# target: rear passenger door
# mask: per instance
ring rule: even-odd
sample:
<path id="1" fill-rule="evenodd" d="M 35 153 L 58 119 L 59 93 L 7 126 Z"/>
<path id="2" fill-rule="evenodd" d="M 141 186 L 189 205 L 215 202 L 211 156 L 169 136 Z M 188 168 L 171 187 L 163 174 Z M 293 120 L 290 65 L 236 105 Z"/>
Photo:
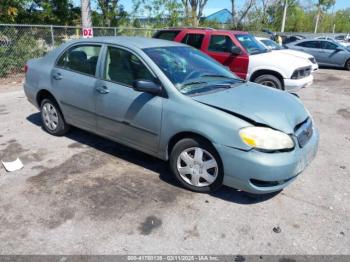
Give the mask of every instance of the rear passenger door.
<path id="1" fill-rule="evenodd" d="M 101 49 L 101 45 L 97 44 L 82 44 L 78 45 L 75 45 L 64 51 L 64 52 L 58 59 L 55 66 L 52 71 L 51 76 L 51 81 L 54 95 L 58 100 L 64 115 L 67 122 L 82 128 L 94 131 L 96 128 L 95 103 L 95 87 L 97 79 L 96 76 L 96 70 Z"/>
<path id="2" fill-rule="evenodd" d="M 313 41 L 304 41 L 295 45 L 296 49 L 300 51 L 302 51 L 308 53 L 312 55 L 316 58 L 317 62 L 321 62 L 321 48 L 320 41 L 316 40 L 311 40 Z"/>
<path id="3" fill-rule="evenodd" d="M 157 81 L 155 76 L 149 68 L 138 55 L 123 47 L 108 46 L 104 51 L 102 67 L 101 78 L 97 83 L 96 89 L 100 91 L 96 95 L 96 103 L 97 123 L 98 131 L 106 136 L 122 143 L 146 152 L 155 154 L 158 148 L 163 102 L 164 97 L 152 95 L 148 93 L 135 91 L 132 86 L 135 80 L 144 80 Z"/>

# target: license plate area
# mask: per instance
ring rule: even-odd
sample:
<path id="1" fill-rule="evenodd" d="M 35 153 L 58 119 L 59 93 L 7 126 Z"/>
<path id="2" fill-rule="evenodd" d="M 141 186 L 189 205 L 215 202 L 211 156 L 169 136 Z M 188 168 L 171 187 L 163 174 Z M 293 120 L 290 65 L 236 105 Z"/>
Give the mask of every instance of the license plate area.
<path id="1" fill-rule="evenodd" d="M 297 129 L 296 134 L 299 146 L 302 148 L 305 146 L 312 136 L 313 134 L 313 127 L 312 122 L 310 118 L 309 118 Z"/>

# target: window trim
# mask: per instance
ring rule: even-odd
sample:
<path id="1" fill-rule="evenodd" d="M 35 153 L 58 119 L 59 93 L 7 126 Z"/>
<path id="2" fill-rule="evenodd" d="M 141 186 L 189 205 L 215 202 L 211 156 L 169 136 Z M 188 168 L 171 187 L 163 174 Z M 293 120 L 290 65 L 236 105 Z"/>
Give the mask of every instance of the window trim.
<path id="1" fill-rule="evenodd" d="M 315 40 L 308 40 L 304 41 L 300 43 L 296 44 L 296 46 L 304 48 L 309 48 L 318 49 L 322 49 L 321 45 L 321 41 Z M 300 44 L 309 43 L 311 42 L 316 42 L 316 43 L 318 42 L 319 43 L 319 47 L 316 46 L 316 47 L 303 46 Z"/>
<path id="2" fill-rule="evenodd" d="M 166 94 L 165 88 L 157 76 L 154 72 L 142 57 L 140 57 L 137 53 L 130 49 L 126 47 L 115 44 L 112 44 L 106 43 L 104 47 L 103 54 L 103 59 L 101 59 L 101 63 L 100 64 L 101 68 L 99 78 L 100 80 L 119 85 L 129 88 L 133 89 L 133 85 L 128 85 L 124 83 L 111 80 L 105 79 L 106 65 L 108 51 L 108 47 L 117 48 L 124 50 L 136 56 L 153 76 L 156 82 L 158 82 L 161 86 L 162 90 L 163 90 L 160 96 L 164 96 L 163 94 L 167 95 Z"/>
<path id="3" fill-rule="evenodd" d="M 328 40 L 323 40 L 325 41 L 321 41 L 321 49 L 326 50 L 334 51 L 338 49 L 336 48 L 340 47 L 336 44 Z M 324 48 L 329 44 L 334 45 L 335 47 L 334 49 Z"/>
<path id="4" fill-rule="evenodd" d="M 175 41 L 175 40 L 181 32 L 181 30 L 160 30 L 156 32 L 152 37 L 153 38 L 163 40 L 171 41 Z M 159 38 L 159 34 L 160 35 L 163 33 L 168 33 L 171 32 L 176 32 L 176 34 L 172 40 L 162 39 L 164 38 Z"/>
<path id="5" fill-rule="evenodd" d="M 181 39 L 181 43 L 184 44 L 188 45 L 199 50 L 201 50 L 203 47 L 205 40 L 204 42 L 205 38 L 205 33 L 195 32 L 187 32 L 183 35 L 185 36 Z M 193 46 L 188 44 L 189 43 L 185 42 L 187 43 L 183 42 L 188 35 L 198 35 L 202 36 L 201 44 L 199 48 Z"/>
<path id="6" fill-rule="evenodd" d="M 54 64 L 54 68 L 58 68 L 64 70 L 76 73 L 87 76 L 97 78 L 98 80 L 98 72 L 99 60 L 100 62 L 103 46 L 105 44 L 101 43 L 77 43 L 70 45 L 63 50 L 57 57 Z M 96 63 L 96 67 L 95 74 L 93 75 L 84 73 L 79 71 L 73 70 L 69 68 L 58 66 L 58 62 L 61 58 L 64 55 L 71 49 L 79 46 L 99 46 L 100 48 L 100 49 L 97 62 Z"/>
<path id="7" fill-rule="evenodd" d="M 207 49 L 207 51 L 210 52 L 221 54 L 231 54 L 230 52 L 216 51 L 210 50 L 210 46 L 211 40 L 213 36 L 219 36 L 228 37 L 231 41 L 234 46 L 238 47 L 240 47 L 236 45 L 233 40 L 230 36 L 231 35 L 221 34 L 212 34 L 210 35 L 209 36 L 208 44 Z"/>

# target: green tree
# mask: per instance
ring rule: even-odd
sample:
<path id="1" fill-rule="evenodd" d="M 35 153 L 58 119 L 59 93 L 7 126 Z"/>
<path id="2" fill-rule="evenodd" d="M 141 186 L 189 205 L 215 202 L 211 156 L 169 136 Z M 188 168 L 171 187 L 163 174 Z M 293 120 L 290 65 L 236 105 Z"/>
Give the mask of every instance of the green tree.
<path id="1" fill-rule="evenodd" d="M 70 25 L 80 23 L 80 7 L 74 7 L 72 0 L 35 0 L 30 3 L 32 4 L 28 5 L 25 11 L 18 15 L 17 20 L 18 23 L 48 24 Z"/>
<path id="2" fill-rule="evenodd" d="M 342 10 L 338 10 L 335 15 L 335 28 L 336 32 L 350 32 L 350 8 L 349 8 Z"/>
<path id="3" fill-rule="evenodd" d="M 189 20 L 192 26 L 196 27 L 199 25 L 199 21 L 200 21 L 203 15 L 203 10 L 208 1 L 209 0 L 181 0 L 183 7 L 185 11 L 185 16 L 188 23 L 188 19 Z"/>
<path id="4" fill-rule="evenodd" d="M 119 0 L 96 0 L 97 7 L 101 12 L 102 16 L 100 18 L 101 22 L 97 24 L 103 26 L 117 26 L 123 23 L 127 17 L 128 15 L 123 6 L 119 4 Z"/>
<path id="5" fill-rule="evenodd" d="M 166 26 L 170 27 L 177 26 L 180 24 L 183 14 L 183 7 L 178 0 L 134 0 L 134 7 L 132 12 L 134 16 L 137 14 L 143 16 L 148 17 L 149 22 L 151 22 L 153 27 L 162 27 Z M 138 20 L 138 18 L 134 18 L 134 20 Z"/>
<path id="6" fill-rule="evenodd" d="M 242 29 L 243 27 L 243 21 L 247 16 L 249 13 L 249 12 L 256 3 L 256 0 L 246 0 L 243 2 L 243 6 L 241 10 L 238 11 L 237 9 L 236 0 L 231 0 L 231 11 L 232 15 L 231 24 L 233 29 Z"/>
<path id="7" fill-rule="evenodd" d="M 335 5 L 336 0 L 317 0 L 317 5 L 316 3 L 317 9 L 316 19 L 314 33 L 317 33 L 318 29 L 319 22 L 321 18 L 322 13 L 327 11 L 331 6 Z"/>
<path id="8" fill-rule="evenodd" d="M 17 18 L 20 14 L 25 12 L 25 7 L 29 0 L 1 0 L 0 3 L 0 22 L 3 23 L 13 23 L 17 21 Z"/>

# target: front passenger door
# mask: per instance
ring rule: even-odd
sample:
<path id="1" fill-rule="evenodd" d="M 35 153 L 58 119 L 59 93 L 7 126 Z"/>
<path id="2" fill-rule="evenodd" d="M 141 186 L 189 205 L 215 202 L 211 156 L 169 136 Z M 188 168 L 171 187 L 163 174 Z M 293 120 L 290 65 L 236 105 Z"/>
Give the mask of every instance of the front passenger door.
<path id="1" fill-rule="evenodd" d="M 134 80 L 146 80 L 157 81 L 154 75 L 138 56 L 129 50 L 119 47 L 108 46 L 105 51 L 102 79 L 97 82 L 96 89 L 96 101 L 97 127 L 100 132 L 114 140 L 146 152 L 153 153 L 157 152 L 159 141 L 163 102 L 163 97 L 136 91 L 132 87 Z"/>
<path id="2" fill-rule="evenodd" d="M 242 51 L 242 54 L 238 55 L 231 54 L 231 50 L 233 46 L 236 46 L 229 35 L 221 35 L 211 34 L 207 49 L 205 52 L 220 63 L 228 67 L 233 72 L 242 79 L 246 79 L 248 70 L 249 57 Z"/>
<path id="3" fill-rule="evenodd" d="M 326 64 L 332 66 L 336 66 L 343 65 L 345 64 L 345 60 L 344 51 L 337 50 L 338 47 L 340 47 L 336 44 L 329 41 L 322 41 L 321 44 L 322 51 L 321 52 L 321 60 L 323 64 Z"/>

